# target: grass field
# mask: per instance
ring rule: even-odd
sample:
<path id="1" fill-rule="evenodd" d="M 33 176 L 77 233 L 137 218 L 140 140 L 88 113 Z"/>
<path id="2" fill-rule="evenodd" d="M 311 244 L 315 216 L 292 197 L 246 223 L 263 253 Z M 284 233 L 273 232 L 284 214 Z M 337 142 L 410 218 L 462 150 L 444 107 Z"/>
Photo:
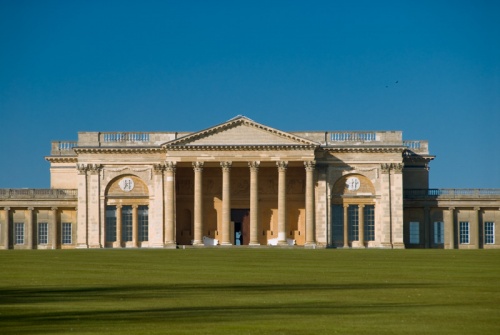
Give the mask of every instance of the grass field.
<path id="1" fill-rule="evenodd" d="M 245 249 L 222 249 L 150 250 L 100 250 L 0 251 L 0 334 L 269 334 L 500 334 L 500 250 L 345 250 Z"/>

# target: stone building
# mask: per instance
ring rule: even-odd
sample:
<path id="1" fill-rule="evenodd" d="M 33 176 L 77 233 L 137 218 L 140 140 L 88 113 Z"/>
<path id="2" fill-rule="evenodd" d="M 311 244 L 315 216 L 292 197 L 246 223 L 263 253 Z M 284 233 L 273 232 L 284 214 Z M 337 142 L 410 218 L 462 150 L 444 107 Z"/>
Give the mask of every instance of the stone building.
<path id="1" fill-rule="evenodd" d="M 429 162 L 435 158 L 429 154 L 427 141 L 405 141 L 400 131 L 332 131 L 286 132 L 263 125 L 243 116 L 238 116 L 228 121 L 198 132 L 153 132 L 149 133 L 99 132 L 80 132 L 76 142 L 53 142 L 50 156 L 45 157 L 50 163 L 51 189 L 0 189 L 0 249 L 110 248 L 173 248 L 184 245 L 201 246 L 284 246 L 354 248 L 499 248 L 495 224 L 500 222 L 500 189 L 429 189 Z"/>

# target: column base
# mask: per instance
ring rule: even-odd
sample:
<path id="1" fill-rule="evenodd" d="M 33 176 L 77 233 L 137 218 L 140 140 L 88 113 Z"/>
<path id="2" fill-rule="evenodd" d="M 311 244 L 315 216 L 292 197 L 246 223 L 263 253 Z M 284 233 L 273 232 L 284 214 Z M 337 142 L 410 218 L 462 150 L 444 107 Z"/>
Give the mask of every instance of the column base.
<path id="1" fill-rule="evenodd" d="M 304 248 L 309 249 L 316 249 L 317 245 L 315 242 L 309 242 L 304 244 Z"/>
<path id="2" fill-rule="evenodd" d="M 163 248 L 168 249 L 175 249 L 177 248 L 177 244 L 174 242 L 165 242 L 163 246 Z"/>
<path id="3" fill-rule="evenodd" d="M 394 243 L 393 244 L 393 249 L 405 249 L 405 247 L 404 243 L 398 242 Z"/>
<path id="4" fill-rule="evenodd" d="M 233 244 L 229 242 L 222 242 L 221 241 L 220 246 L 232 246 Z"/>
<path id="5" fill-rule="evenodd" d="M 76 249 L 87 249 L 90 247 L 86 244 L 77 244 Z"/>

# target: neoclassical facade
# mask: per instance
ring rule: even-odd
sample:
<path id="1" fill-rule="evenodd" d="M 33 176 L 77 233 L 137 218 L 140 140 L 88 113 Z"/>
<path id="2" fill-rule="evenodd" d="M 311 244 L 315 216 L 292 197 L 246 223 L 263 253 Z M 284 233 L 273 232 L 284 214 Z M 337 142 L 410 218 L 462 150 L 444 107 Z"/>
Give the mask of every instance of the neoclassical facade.
<path id="1" fill-rule="evenodd" d="M 112 132 L 79 132 L 78 141 L 53 142 L 50 156 L 45 157 L 50 163 L 51 189 L 0 189 L 0 249 L 113 248 L 175 248 L 181 246 L 219 247 L 244 246 L 363 248 L 498 248 L 496 224 L 500 221 L 500 190 L 433 190 L 428 188 L 430 155 L 427 141 L 404 141 L 400 131 L 368 131 L 360 132 L 338 131 L 286 132 L 263 125 L 243 116 L 238 116 L 228 121 L 198 132 L 154 132 L 148 133 Z"/>

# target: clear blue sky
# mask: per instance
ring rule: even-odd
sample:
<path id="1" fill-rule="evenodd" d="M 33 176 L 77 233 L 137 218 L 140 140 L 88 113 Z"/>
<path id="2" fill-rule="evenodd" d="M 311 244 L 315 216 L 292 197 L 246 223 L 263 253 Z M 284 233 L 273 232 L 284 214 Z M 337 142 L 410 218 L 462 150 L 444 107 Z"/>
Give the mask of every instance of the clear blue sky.
<path id="1" fill-rule="evenodd" d="M 44 159 L 50 152 L 52 140 L 77 140 L 77 131 L 197 131 L 225 121 L 239 114 L 284 131 L 309 130 L 401 130 L 407 140 L 429 140 L 431 153 L 438 157 L 431 163 L 431 188 L 500 188 L 500 1 L 461 0 L 403 1 L 188 1 L 104 1 L 46 1 L 0 0 L 0 188 L 49 188 L 49 164 Z"/>

